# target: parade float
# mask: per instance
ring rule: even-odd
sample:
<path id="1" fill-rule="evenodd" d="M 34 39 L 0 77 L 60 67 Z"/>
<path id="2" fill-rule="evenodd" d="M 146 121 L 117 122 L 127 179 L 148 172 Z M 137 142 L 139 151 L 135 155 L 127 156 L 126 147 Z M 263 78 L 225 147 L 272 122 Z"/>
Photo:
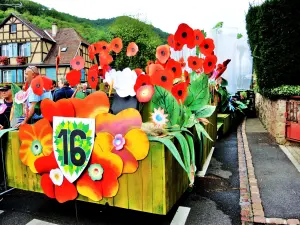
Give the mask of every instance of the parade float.
<path id="1" fill-rule="evenodd" d="M 109 86 L 107 91 L 102 84 L 102 90 L 93 92 L 83 99 L 78 98 L 62 99 L 55 102 L 46 98 L 39 103 L 39 110 L 44 118 L 33 124 L 22 124 L 18 131 L 9 131 L 5 157 L 7 186 L 19 189 L 43 193 L 61 203 L 68 201 L 77 200 L 157 214 L 166 215 L 188 188 L 193 186 L 196 173 L 203 169 L 217 136 L 217 118 L 216 105 L 212 102 L 208 79 L 214 76 L 221 76 L 220 71 L 224 72 L 225 68 L 217 69 L 217 58 L 214 54 L 214 42 L 198 29 L 194 30 L 186 24 L 180 24 L 175 34 L 171 34 L 166 45 L 158 46 L 156 50 L 156 60 L 150 61 L 145 70 L 125 68 L 119 72 L 109 66 L 113 60 L 112 54 L 116 55 L 123 50 L 128 57 L 134 57 L 138 52 L 138 44 L 131 42 L 124 51 L 122 41 L 119 37 L 110 42 L 100 41 L 89 46 L 89 57 L 98 63 L 91 67 L 88 73 L 88 83 L 94 90 L 100 82 Z M 72 87 L 80 83 L 82 60 L 78 55 L 71 62 L 72 70 L 65 76 Z M 22 115 L 22 105 L 28 97 L 28 93 L 14 86 L 14 108 L 12 117 L 16 118 Z M 35 94 L 40 95 L 51 86 L 46 76 L 36 76 L 30 85 Z"/>

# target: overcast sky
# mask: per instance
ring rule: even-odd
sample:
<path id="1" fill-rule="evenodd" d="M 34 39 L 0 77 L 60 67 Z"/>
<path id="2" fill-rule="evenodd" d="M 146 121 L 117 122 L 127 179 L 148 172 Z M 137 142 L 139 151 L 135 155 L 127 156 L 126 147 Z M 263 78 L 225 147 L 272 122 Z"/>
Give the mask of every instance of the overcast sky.
<path id="1" fill-rule="evenodd" d="M 224 27 L 231 27 L 238 28 L 240 33 L 245 33 L 245 15 L 251 2 L 256 4 L 261 2 L 264 0 L 172 0 L 153 0 L 149 1 L 139 0 L 59 0 L 32 0 L 48 7 L 56 9 L 58 11 L 68 13 L 80 17 L 92 19 L 117 17 L 123 15 L 134 15 L 147 22 L 169 33 L 174 33 L 180 23 L 186 23 L 194 29 L 203 29 L 207 30 L 211 29 L 217 22 L 224 21 Z"/>

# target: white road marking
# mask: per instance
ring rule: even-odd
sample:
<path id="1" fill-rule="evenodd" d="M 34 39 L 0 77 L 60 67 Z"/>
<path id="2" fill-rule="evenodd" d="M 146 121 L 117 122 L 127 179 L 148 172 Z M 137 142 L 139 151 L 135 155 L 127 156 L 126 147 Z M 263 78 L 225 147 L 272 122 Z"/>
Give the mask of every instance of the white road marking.
<path id="1" fill-rule="evenodd" d="M 41 220 L 33 219 L 33 220 L 27 223 L 26 225 L 57 225 L 57 224 L 46 222 Z"/>
<path id="2" fill-rule="evenodd" d="M 187 207 L 178 206 L 180 207 L 178 208 L 176 213 L 171 223 L 171 225 L 185 225 L 187 218 L 189 214 L 191 208 Z"/>
<path id="3" fill-rule="evenodd" d="M 201 172 L 200 170 L 197 174 L 198 177 L 204 177 L 206 173 L 210 163 L 213 153 L 215 149 L 215 147 L 212 147 L 212 148 L 202 168 L 203 168 Z"/>
<path id="4" fill-rule="evenodd" d="M 294 165 L 299 172 L 300 172 L 300 165 L 293 155 L 291 154 L 287 147 L 283 145 L 279 145 L 282 150 Z"/>
<path id="5" fill-rule="evenodd" d="M 0 210 L 0 214 L 1 214 L 5 211 L 2 210 Z"/>

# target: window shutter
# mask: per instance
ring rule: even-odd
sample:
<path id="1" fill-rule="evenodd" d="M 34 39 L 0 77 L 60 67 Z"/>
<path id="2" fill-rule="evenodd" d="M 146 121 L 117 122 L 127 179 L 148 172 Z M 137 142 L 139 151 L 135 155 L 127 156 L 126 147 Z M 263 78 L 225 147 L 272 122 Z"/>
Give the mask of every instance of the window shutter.
<path id="1" fill-rule="evenodd" d="M 81 69 L 81 81 L 85 81 L 85 69 Z"/>
<path id="2" fill-rule="evenodd" d="M 30 57 L 31 55 L 31 44 L 32 43 L 28 42 L 26 44 L 26 49 L 24 50 L 26 50 L 25 54 L 27 54 L 24 56 Z"/>
<path id="3" fill-rule="evenodd" d="M 16 78 L 17 78 L 16 74 L 16 70 L 11 70 L 11 81 L 12 83 L 16 83 Z"/>
<path id="4" fill-rule="evenodd" d="M 12 57 L 13 55 L 13 44 L 8 44 L 8 57 Z"/>
<path id="5" fill-rule="evenodd" d="M 56 68 L 46 68 L 46 76 L 51 79 L 56 81 L 57 80 L 56 75 Z"/>
<path id="6" fill-rule="evenodd" d="M 12 49 L 13 53 L 12 55 L 13 57 L 17 57 L 18 55 L 18 44 L 16 43 L 11 44 L 13 45 Z"/>
<path id="7" fill-rule="evenodd" d="M 0 70 L 0 83 L 2 83 L 2 70 Z"/>
<path id="8" fill-rule="evenodd" d="M 18 69 L 17 72 L 17 82 L 19 83 L 23 83 L 23 70 L 22 69 Z"/>

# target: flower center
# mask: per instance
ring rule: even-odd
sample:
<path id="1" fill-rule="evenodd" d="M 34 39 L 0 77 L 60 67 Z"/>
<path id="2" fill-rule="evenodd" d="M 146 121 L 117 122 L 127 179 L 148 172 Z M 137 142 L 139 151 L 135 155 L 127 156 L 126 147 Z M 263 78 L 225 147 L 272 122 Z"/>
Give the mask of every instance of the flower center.
<path id="1" fill-rule="evenodd" d="M 197 62 L 195 61 L 193 61 L 193 65 L 197 65 Z"/>
<path id="2" fill-rule="evenodd" d="M 167 81 L 167 77 L 163 75 L 162 77 L 161 75 L 161 80 L 162 82 L 166 82 Z"/>
<path id="3" fill-rule="evenodd" d="M 41 154 L 42 152 L 42 146 L 39 140 L 34 140 L 31 145 L 31 151 L 35 157 L 36 156 L 37 156 Z"/>
<path id="4" fill-rule="evenodd" d="M 125 138 L 121 135 L 123 134 L 117 134 L 114 139 L 113 142 L 113 144 L 116 150 L 118 150 L 118 151 L 123 149 L 123 147 L 125 144 Z"/>
<path id="5" fill-rule="evenodd" d="M 76 65 L 80 65 L 80 62 L 78 61 L 76 61 Z"/>
<path id="6" fill-rule="evenodd" d="M 182 96 L 183 93 L 182 90 L 179 90 L 178 92 L 178 96 Z"/>
<path id="7" fill-rule="evenodd" d="M 119 45 L 117 44 L 114 45 L 116 46 L 114 47 L 119 48 Z"/>
<path id="8" fill-rule="evenodd" d="M 135 48 L 131 48 L 131 50 L 134 54 L 135 51 Z"/>
<path id="9" fill-rule="evenodd" d="M 161 55 L 164 56 L 165 56 L 165 51 L 161 51 Z"/>
<path id="10" fill-rule="evenodd" d="M 186 38 L 187 37 L 187 33 L 185 32 L 183 32 L 182 35 L 183 38 Z"/>
<path id="11" fill-rule="evenodd" d="M 172 67 L 172 70 L 175 74 L 176 72 L 176 67 Z"/>
<path id="12" fill-rule="evenodd" d="M 208 49 L 209 47 L 208 43 L 207 45 L 206 43 L 204 46 L 205 49 Z"/>
<path id="13" fill-rule="evenodd" d="M 196 40 L 199 40 L 199 36 L 196 36 Z"/>
<path id="14" fill-rule="evenodd" d="M 88 173 L 90 177 L 93 181 L 100 181 L 103 177 L 104 170 L 102 166 L 99 164 L 92 164 L 88 169 Z"/>
<path id="15" fill-rule="evenodd" d="M 208 62 L 208 65 L 209 67 L 212 66 L 212 62 Z"/>
<path id="16" fill-rule="evenodd" d="M 159 114 L 157 115 L 156 115 L 155 119 L 160 122 L 161 121 L 163 120 L 162 116 Z"/>
<path id="17" fill-rule="evenodd" d="M 53 184 L 58 185 L 56 186 L 61 186 L 63 182 L 63 175 L 61 170 L 57 168 L 58 169 L 53 169 L 51 170 L 49 175 L 51 180 L 52 180 Z"/>

